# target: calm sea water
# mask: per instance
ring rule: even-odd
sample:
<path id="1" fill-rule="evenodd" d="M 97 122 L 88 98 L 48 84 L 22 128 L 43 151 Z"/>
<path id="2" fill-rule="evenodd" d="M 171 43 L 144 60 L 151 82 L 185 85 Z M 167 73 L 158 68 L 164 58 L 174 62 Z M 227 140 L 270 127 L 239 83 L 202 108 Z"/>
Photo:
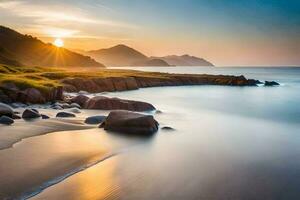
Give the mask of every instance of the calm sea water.
<path id="1" fill-rule="evenodd" d="M 175 128 L 175 131 L 159 131 L 155 137 L 143 140 L 140 145 L 130 148 L 126 152 L 104 161 L 59 183 L 47 189 L 32 199 L 148 199 L 203 199 L 207 200 L 234 199 L 300 199 L 300 68 L 218 68 L 178 67 L 156 68 L 138 68 L 142 70 L 184 73 L 196 73 L 244 75 L 248 78 L 253 78 L 261 80 L 275 80 L 282 84 L 278 87 L 237 87 L 215 86 L 192 86 L 149 88 L 133 91 L 107 94 L 113 96 L 150 102 L 164 113 L 154 115 L 162 126 L 166 125 Z"/>

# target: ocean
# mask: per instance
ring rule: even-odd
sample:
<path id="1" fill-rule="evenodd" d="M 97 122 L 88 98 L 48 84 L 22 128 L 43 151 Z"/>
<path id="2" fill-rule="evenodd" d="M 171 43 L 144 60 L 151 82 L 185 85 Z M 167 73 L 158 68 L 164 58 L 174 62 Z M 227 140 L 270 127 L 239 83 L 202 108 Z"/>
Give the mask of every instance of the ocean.
<path id="1" fill-rule="evenodd" d="M 123 92 L 105 94 L 105 95 L 149 102 L 162 112 L 154 115 L 161 127 L 170 126 L 176 130 L 168 131 L 161 130 L 152 138 L 142 139 L 135 145 L 118 150 L 120 153 L 77 173 L 46 189 L 31 199 L 59 199 L 70 200 L 78 199 L 82 200 L 95 199 L 156 200 L 196 199 L 212 200 L 227 199 L 234 200 L 239 199 L 248 200 L 259 199 L 263 200 L 270 199 L 300 199 L 300 68 L 272 68 L 216 67 L 212 68 L 200 67 L 145 67 L 141 68 L 129 68 L 139 70 L 189 74 L 196 73 L 235 75 L 243 75 L 247 78 L 258 79 L 262 81 L 271 80 L 279 82 L 280 86 L 270 87 L 190 86 L 149 88 Z"/>

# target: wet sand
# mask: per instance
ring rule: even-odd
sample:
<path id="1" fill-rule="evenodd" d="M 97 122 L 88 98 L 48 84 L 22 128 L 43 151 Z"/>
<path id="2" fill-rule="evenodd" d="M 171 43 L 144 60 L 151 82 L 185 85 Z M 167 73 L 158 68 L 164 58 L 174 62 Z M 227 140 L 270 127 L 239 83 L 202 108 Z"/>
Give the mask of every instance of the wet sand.
<path id="1" fill-rule="evenodd" d="M 12 147 L 15 143 L 19 142 L 23 139 L 30 137 L 41 135 L 49 133 L 58 131 L 77 130 L 93 128 L 93 126 L 84 125 L 81 120 L 54 119 L 50 119 L 44 120 L 39 119 L 30 121 L 19 120 L 15 120 L 14 124 L 10 126 L 0 125 L 0 150 Z"/>
<path id="2" fill-rule="evenodd" d="M 38 192 L 43 188 L 54 183 L 57 179 L 74 172 L 79 171 L 88 166 L 98 162 L 108 156 L 108 157 L 117 153 L 124 147 L 129 146 L 130 142 L 126 143 L 120 137 L 121 142 L 117 139 L 112 140 L 110 139 L 113 135 L 106 134 L 103 130 L 96 128 L 87 130 L 56 132 L 40 136 L 28 138 L 10 148 L 0 151 L 0 162 L 2 163 L 0 166 L 0 199 L 5 199 L 18 198 L 21 196 L 29 196 L 33 193 Z"/>

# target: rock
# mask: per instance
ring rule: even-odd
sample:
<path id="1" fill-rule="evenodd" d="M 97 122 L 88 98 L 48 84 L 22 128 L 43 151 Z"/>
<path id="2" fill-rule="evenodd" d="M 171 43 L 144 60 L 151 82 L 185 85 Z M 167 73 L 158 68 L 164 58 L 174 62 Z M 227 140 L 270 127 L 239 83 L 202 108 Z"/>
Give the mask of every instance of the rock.
<path id="1" fill-rule="evenodd" d="M 167 126 L 165 126 L 160 129 L 164 130 L 169 131 L 174 131 L 175 129 L 171 127 Z"/>
<path id="2" fill-rule="evenodd" d="M 99 124 L 103 122 L 106 118 L 106 116 L 93 116 L 86 118 L 85 121 L 86 124 Z"/>
<path id="3" fill-rule="evenodd" d="M 64 109 L 71 108 L 69 104 L 67 103 L 61 103 L 60 106 Z"/>
<path id="4" fill-rule="evenodd" d="M 12 119 L 20 119 L 22 118 L 18 115 L 14 113 L 12 116 Z"/>
<path id="5" fill-rule="evenodd" d="M 36 111 L 38 110 L 33 109 L 35 110 L 31 109 L 27 109 L 23 112 L 22 117 L 24 119 L 29 119 L 38 118 L 42 116 L 37 112 Z"/>
<path id="6" fill-rule="evenodd" d="M 77 108 L 72 108 L 67 110 L 70 112 L 75 113 L 77 113 L 78 114 L 82 112 Z"/>
<path id="7" fill-rule="evenodd" d="M 138 113 L 126 111 L 114 111 L 110 112 L 103 125 L 105 130 L 114 131 L 122 133 L 124 133 L 142 135 L 149 135 L 153 134 L 158 131 L 158 122 L 150 115 L 146 115 Z"/>
<path id="8" fill-rule="evenodd" d="M 121 110 L 138 111 L 138 112 L 155 110 L 155 107 L 149 103 L 137 101 L 127 100 L 116 98 L 110 98 L 102 96 L 98 96 L 90 99 L 86 102 L 85 107 L 87 109 L 92 109 L 111 110 Z"/>
<path id="9" fill-rule="evenodd" d="M 27 89 L 22 92 L 23 96 L 24 97 L 20 97 L 20 101 L 23 102 L 37 104 L 42 104 L 46 102 L 46 99 L 45 98 L 40 91 L 34 88 L 29 88 Z"/>
<path id="10" fill-rule="evenodd" d="M 57 110 L 62 110 L 64 109 L 60 106 L 56 105 L 57 106 L 53 106 L 50 108 Z"/>
<path id="11" fill-rule="evenodd" d="M 12 117 L 13 113 L 14 113 L 12 108 L 8 105 L 3 103 L 0 103 L 0 117 L 3 116 L 5 116 Z"/>
<path id="12" fill-rule="evenodd" d="M 20 102 L 16 103 L 12 103 L 11 106 L 14 108 L 23 108 L 27 107 L 27 105 L 23 103 L 18 103 Z"/>
<path id="13" fill-rule="evenodd" d="M 70 102 L 71 101 L 73 103 L 75 103 L 81 106 L 82 107 L 83 107 L 85 103 L 89 100 L 89 97 L 88 97 L 84 95 L 78 95 L 78 96 L 71 98 Z"/>
<path id="14" fill-rule="evenodd" d="M 71 118 L 76 117 L 76 115 L 68 112 L 61 112 L 57 113 L 56 117 L 67 118 Z"/>
<path id="15" fill-rule="evenodd" d="M 264 86 L 276 86 L 280 85 L 280 84 L 274 81 L 265 81 Z"/>
<path id="16" fill-rule="evenodd" d="M 37 113 L 38 113 L 40 112 L 36 109 L 34 108 L 30 109 L 34 111 Z"/>
<path id="17" fill-rule="evenodd" d="M 50 117 L 46 115 L 42 114 L 41 115 L 42 119 L 49 119 Z"/>
<path id="18" fill-rule="evenodd" d="M 70 108 L 76 108 L 81 109 L 81 106 L 79 104 L 75 103 L 71 103 L 70 106 Z"/>
<path id="19" fill-rule="evenodd" d="M 14 120 L 9 117 L 5 116 L 1 116 L 0 119 L 0 124 L 9 125 L 13 124 L 14 122 Z"/>

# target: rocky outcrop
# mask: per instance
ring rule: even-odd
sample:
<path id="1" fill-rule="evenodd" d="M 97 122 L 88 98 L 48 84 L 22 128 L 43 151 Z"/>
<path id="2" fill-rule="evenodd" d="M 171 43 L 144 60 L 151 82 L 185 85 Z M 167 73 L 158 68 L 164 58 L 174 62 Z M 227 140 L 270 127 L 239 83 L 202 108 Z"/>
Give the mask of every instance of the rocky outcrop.
<path id="1" fill-rule="evenodd" d="M 67 91 L 71 88 L 73 90 L 68 92 L 74 92 L 74 88 L 76 88 L 76 92 L 83 90 L 94 93 L 97 92 L 110 92 L 119 91 L 134 90 L 139 88 L 136 81 L 134 77 L 113 77 L 109 78 L 100 78 L 84 79 L 80 78 L 66 79 L 61 82 L 69 86 L 64 89 Z M 71 84 L 72 87 L 70 87 Z"/>
<path id="2" fill-rule="evenodd" d="M 9 105 L 2 103 L 0 103 L 0 117 L 3 116 L 13 117 L 11 116 L 14 114 L 13 110 Z"/>
<path id="3" fill-rule="evenodd" d="M 90 99 L 86 102 L 84 108 L 89 109 L 111 110 L 121 110 L 138 111 L 138 112 L 155 110 L 155 107 L 149 103 L 137 101 L 127 100 L 116 98 L 110 98 L 102 96 L 98 96 Z"/>
<path id="4" fill-rule="evenodd" d="M 75 103 L 81 106 L 82 107 L 83 107 L 85 103 L 89 100 L 89 97 L 88 97 L 84 95 L 80 95 L 76 96 L 70 99 L 71 102 L 74 103 Z"/>
<path id="5" fill-rule="evenodd" d="M 252 79 L 247 79 L 243 76 L 208 75 L 182 74 L 152 73 L 148 75 L 138 74 L 134 76 L 122 77 L 96 78 L 67 78 L 62 80 L 61 83 L 65 86 L 53 88 L 47 91 L 40 91 L 34 88 L 28 88 L 24 90 L 21 90 L 13 84 L 9 83 L 0 86 L 0 102 L 10 103 L 14 102 L 31 103 L 40 103 L 51 102 L 64 99 L 63 94 L 64 91 L 69 92 L 73 92 L 86 91 L 92 93 L 109 92 L 135 90 L 141 88 L 153 87 L 170 86 L 199 85 L 212 85 L 235 86 L 255 86 L 262 82 Z M 82 94 L 67 101 L 78 104 L 80 107 L 84 107 L 89 98 Z M 265 86 L 272 86 L 277 82 L 270 82 L 266 81 Z M 124 109 L 119 107 L 115 109 Z"/>
<path id="6" fill-rule="evenodd" d="M 234 76 L 212 75 L 185 75 L 171 74 L 167 74 L 165 77 L 161 76 L 160 77 L 150 76 L 142 76 L 124 77 L 102 78 L 96 78 L 88 79 L 76 78 L 66 79 L 61 82 L 69 86 L 65 88 L 67 92 L 70 87 L 73 90 L 68 92 L 77 92 L 83 90 L 93 93 L 100 92 L 107 92 L 122 91 L 133 90 L 141 88 L 152 87 L 171 86 L 194 85 L 218 85 L 241 86 L 255 86 L 260 82 L 256 80 L 251 79 L 247 79 L 243 76 Z"/>
<path id="7" fill-rule="evenodd" d="M 13 124 L 14 122 L 15 121 L 11 118 L 6 116 L 1 116 L 0 119 L 0 124 L 9 125 Z"/>
<path id="8" fill-rule="evenodd" d="M 76 117 L 76 115 L 72 113 L 66 112 L 60 112 L 58 113 L 57 113 L 56 117 L 65 118 L 72 118 Z"/>
<path id="9" fill-rule="evenodd" d="M 29 88 L 21 92 L 20 93 L 19 101 L 22 102 L 27 102 L 25 103 L 29 102 L 34 104 L 38 104 L 40 103 L 42 104 L 46 102 L 46 100 L 42 93 L 38 90 L 34 88 Z"/>
<path id="10" fill-rule="evenodd" d="M 279 86 L 280 84 L 274 81 L 265 81 L 264 86 Z"/>
<path id="11" fill-rule="evenodd" d="M 99 124 L 103 122 L 106 118 L 106 116 L 102 116 L 103 115 L 99 116 L 92 116 L 85 119 L 85 123 L 88 124 Z"/>
<path id="12" fill-rule="evenodd" d="M 24 119 L 29 119 L 40 118 L 41 116 L 37 110 L 33 109 L 27 109 L 23 112 L 22 117 Z"/>
<path id="13" fill-rule="evenodd" d="M 112 111 L 108 116 L 104 122 L 103 126 L 105 130 L 106 130 L 123 133 L 141 135 L 150 135 L 158 131 L 158 122 L 150 115 L 146 115 L 138 113 L 126 111 Z"/>
<path id="14" fill-rule="evenodd" d="M 63 87 L 57 87 L 53 88 L 48 91 L 41 91 L 35 88 L 28 88 L 24 90 L 19 89 L 18 87 L 11 83 L 7 83 L 0 86 L 0 101 L 9 103 L 14 102 L 29 103 L 38 104 L 42 104 L 46 102 L 49 102 L 63 99 Z"/>

